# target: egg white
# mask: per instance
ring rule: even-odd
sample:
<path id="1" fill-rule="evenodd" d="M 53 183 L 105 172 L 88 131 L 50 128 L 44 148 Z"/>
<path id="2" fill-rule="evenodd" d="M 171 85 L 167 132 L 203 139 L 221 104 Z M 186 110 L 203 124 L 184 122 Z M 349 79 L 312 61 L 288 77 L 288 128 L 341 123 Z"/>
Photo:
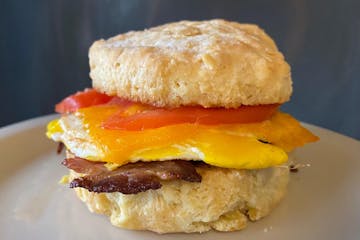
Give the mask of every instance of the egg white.
<path id="1" fill-rule="evenodd" d="M 75 114 L 71 114 L 66 116 L 61 117 L 58 122 L 61 131 L 54 132 L 50 132 L 50 136 L 54 141 L 63 142 L 69 151 L 71 151 L 75 155 L 82 158 L 95 161 L 100 161 L 104 158 L 106 149 L 103 149 L 90 135 L 84 124 L 82 119 Z M 145 148 L 135 151 L 130 158 L 128 162 L 147 161 L 161 161 L 177 159 L 188 160 L 204 160 L 204 154 L 198 148 L 188 145 L 181 145 L 175 144 L 168 147 L 176 148 L 178 153 L 175 155 L 168 155 L 155 159 L 146 156 L 151 152 L 154 151 L 158 152 L 162 150 L 161 148 Z"/>

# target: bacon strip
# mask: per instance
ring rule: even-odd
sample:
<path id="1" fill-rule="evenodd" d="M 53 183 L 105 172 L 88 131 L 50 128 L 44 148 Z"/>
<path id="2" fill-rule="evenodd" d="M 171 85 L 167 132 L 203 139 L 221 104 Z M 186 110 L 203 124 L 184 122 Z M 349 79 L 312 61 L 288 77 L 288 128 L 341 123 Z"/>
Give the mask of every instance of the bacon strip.
<path id="1" fill-rule="evenodd" d="M 126 194 L 134 194 L 152 189 L 158 189 L 162 186 L 160 181 L 181 180 L 192 182 L 201 182 L 201 176 L 197 173 L 194 165 L 190 161 L 177 160 L 165 161 L 143 162 L 130 163 L 122 166 L 110 172 L 103 163 L 97 162 L 93 162 L 77 157 L 65 159 L 62 163 L 63 165 L 79 173 L 87 174 L 86 176 L 74 179 L 70 184 L 70 188 L 82 187 L 92 192 L 120 192 Z"/>
<path id="2" fill-rule="evenodd" d="M 57 150 L 57 154 L 61 154 L 61 153 L 65 146 L 63 142 L 59 142 L 58 145 Z"/>
<path id="3" fill-rule="evenodd" d="M 68 168 L 73 170 L 78 173 L 93 175 L 104 173 L 108 171 L 109 170 L 105 167 L 103 162 L 99 162 L 89 161 L 85 159 L 76 156 L 72 158 L 68 158 L 63 160 L 62 164 Z"/>

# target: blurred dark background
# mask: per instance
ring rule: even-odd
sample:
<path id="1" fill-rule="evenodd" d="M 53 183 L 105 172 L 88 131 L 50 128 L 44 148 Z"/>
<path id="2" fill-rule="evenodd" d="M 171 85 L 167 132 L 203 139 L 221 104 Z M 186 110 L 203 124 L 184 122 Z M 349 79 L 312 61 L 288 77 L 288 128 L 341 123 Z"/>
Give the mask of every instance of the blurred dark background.
<path id="1" fill-rule="evenodd" d="M 356 138 L 360 139 L 360 49 L 360 1 L 356 0 L 335 1 L 291 0 L 276 1 L 262 0 L 231 1 L 227 0 L 182 1 L 162 0 L 53 0 L 23 1 L 0 0 L 0 87 L 1 101 L 0 126 L 41 115 L 52 113 L 54 104 L 66 96 L 91 85 L 88 75 L 89 71 L 87 53 L 89 47 L 94 40 L 111 37 L 116 34 L 130 30 L 139 30 L 163 23 L 185 19 L 196 20 L 219 18 L 259 24 L 268 34 L 272 36 L 292 67 L 292 73 L 295 90 L 291 101 L 283 106 L 283 110 L 292 114 L 300 120 L 322 126 Z"/>

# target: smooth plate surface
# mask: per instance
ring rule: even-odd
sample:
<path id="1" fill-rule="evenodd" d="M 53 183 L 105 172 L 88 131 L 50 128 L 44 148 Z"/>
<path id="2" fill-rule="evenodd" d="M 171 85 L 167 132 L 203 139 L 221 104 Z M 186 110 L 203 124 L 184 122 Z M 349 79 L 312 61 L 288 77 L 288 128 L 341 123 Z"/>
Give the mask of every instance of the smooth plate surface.
<path id="1" fill-rule="evenodd" d="M 0 130 L 0 239 L 164 239 L 258 239 L 327 239 L 360 239 L 360 142 L 345 136 L 315 126 L 305 125 L 322 139 L 318 142 L 299 149 L 294 152 L 295 161 L 303 163 L 310 163 L 312 167 L 302 168 L 299 172 L 291 174 L 291 181 L 287 196 L 271 215 L 255 223 L 251 223 L 244 231 L 228 233 L 211 232 L 202 234 L 173 234 L 161 235 L 144 231 L 129 231 L 112 227 L 106 217 L 90 213 L 70 189 L 57 183 L 61 176 L 68 172 L 60 163 L 64 156 L 56 154 L 56 144 L 45 138 L 45 126 L 47 122 L 57 116 L 51 115 L 8 126 Z"/>

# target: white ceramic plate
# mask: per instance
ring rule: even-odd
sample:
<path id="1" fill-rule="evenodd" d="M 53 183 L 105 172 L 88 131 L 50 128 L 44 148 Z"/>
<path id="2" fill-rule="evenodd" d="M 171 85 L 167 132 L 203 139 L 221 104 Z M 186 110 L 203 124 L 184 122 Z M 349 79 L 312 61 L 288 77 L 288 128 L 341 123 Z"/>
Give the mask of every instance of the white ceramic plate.
<path id="1" fill-rule="evenodd" d="M 296 173 L 291 173 L 291 181 L 287 196 L 271 215 L 255 223 L 249 224 L 248 228 L 242 231 L 229 233 L 212 232 L 201 234 L 172 234 L 160 235 L 145 231 L 131 231 L 119 229 L 112 226 L 106 217 L 90 213 L 86 208 L 76 197 L 73 191 L 57 183 L 63 174 L 67 173 L 67 169 L 59 163 L 64 157 L 56 154 L 56 144 L 45 138 L 45 124 L 56 116 L 52 115 L 27 121 L 0 129 L 0 239 L 129 239 L 269 239 L 324 239 L 328 240 L 349 239 L 360 239 L 360 142 L 345 136 L 315 126 L 307 125 L 312 131 L 320 137 L 321 141 L 299 149 L 295 153 L 296 160 L 302 163 L 310 163 L 311 167 L 305 168 Z"/>

